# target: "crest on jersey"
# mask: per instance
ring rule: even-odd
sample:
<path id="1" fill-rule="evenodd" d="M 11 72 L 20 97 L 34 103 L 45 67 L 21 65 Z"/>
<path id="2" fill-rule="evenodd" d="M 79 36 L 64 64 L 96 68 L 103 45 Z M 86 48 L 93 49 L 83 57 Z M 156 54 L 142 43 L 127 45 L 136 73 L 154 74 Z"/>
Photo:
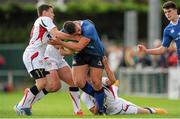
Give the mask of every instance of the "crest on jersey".
<path id="1" fill-rule="evenodd" d="M 100 60 L 98 63 L 99 66 L 102 66 L 102 62 Z"/>
<path id="2" fill-rule="evenodd" d="M 172 30 L 169 32 L 174 33 L 175 32 L 174 29 L 170 29 Z"/>

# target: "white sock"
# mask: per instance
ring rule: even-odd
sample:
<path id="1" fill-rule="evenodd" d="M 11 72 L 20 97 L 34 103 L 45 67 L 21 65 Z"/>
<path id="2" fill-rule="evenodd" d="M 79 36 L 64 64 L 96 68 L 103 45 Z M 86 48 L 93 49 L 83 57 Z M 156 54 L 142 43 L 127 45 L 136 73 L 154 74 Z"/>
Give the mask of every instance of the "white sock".
<path id="1" fill-rule="evenodd" d="M 41 90 L 35 97 L 31 104 L 33 104 L 41 99 L 43 99 L 41 98 L 45 96 L 45 95 L 43 91 Z"/>
<path id="2" fill-rule="evenodd" d="M 80 109 L 80 91 L 70 91 L 70 95 L 73 103 L 74 112 L 77 113 Z"/>
<path id="3" fill-rule="evenodd" d="M 156 112 L 156 110 L 152 108 L 150 108 L 153 114 L 157 113 Z"/>
<path id="4" fill-rule="evenodd" d="M 25 89 L 25 93 L 23 97 L 20 102 L 19 102 L 17 107 L 20 108 L 30 108 L 32 100 L 33 101 L 35 97 L 35 95 L 29 90 L 31 89 Z"/>

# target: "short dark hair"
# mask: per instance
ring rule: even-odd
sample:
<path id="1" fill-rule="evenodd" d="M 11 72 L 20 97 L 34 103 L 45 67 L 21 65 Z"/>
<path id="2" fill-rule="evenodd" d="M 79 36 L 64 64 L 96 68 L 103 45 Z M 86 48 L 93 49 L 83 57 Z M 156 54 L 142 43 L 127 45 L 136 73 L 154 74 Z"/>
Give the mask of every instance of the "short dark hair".
<path id="1" fill-rule="evenodd" d="M 76 27 L 75 23 L 72 21 L 66 21 L 63 25 L 64 32 L 70 34 L 72 34 L 76 32 L 75 26 Z"/>
<path id="2" fill-rule="evenodd" d="M 47 4 L 44 4 L 40 5 L 37 9 L 38 16 L 41 16 L 43 12 L 43 11 L 47 11 L 51 8 L 53 8 L 52 5 Z"/>
<path id="3" fill-rule="evenodd" d="M 168 1 L 164 3 L 162 7 L 164 9 L 168 9 L 172 8 L 173 9 L 177 9 L 176 3 L 172 1 Z"/>

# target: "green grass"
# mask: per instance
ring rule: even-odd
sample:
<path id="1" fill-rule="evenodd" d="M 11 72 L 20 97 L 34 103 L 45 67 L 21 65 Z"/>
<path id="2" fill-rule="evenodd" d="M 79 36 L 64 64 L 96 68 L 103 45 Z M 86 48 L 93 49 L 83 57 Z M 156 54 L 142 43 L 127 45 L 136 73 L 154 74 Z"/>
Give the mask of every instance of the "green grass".
<path id="1" fill-rule="evenodd" d="M 72 103 L 68 93 L 64 92 L 59 92 L 57 93 L 49 94 L 41 100 L 35 104 L 33 106 L 33 116 L 30 116 L 30 118 L 78 118 L 78 116 L 74 116 L 73 113 Z M 84 119 L 85 118 L 118 118 L 176 118 L 180 117 L 180 100 L 170 100 L 163 98 L 150 98 L 136 97 L 128 96 L 124 96 L 122 97 L 140 106 L 159 107 L 164 108 L 170 113 L 166 115 L 124 115 L 104 116 L 106 117 L 99 116 L 95 116 L 93 115 L 89 112 L 88 111 L 82 103 L 82 109 L 85 113 Z M 13 110 L 13 106 L 22 98 L 23 94 L 22 92 L 4 93 L 0 92 L 0 118 L 19 118 L 19 116 L 16 116 L 15 112 Z M 27 116 L 22 116 L 23 118 L 26 117 L 27 119 Z"/>

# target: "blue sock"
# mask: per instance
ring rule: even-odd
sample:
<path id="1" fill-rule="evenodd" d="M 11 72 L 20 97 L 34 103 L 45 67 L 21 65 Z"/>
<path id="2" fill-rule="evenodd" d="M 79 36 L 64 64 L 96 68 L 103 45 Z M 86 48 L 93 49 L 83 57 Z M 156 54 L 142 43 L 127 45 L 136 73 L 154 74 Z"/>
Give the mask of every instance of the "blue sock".
<path id="1" fill-rule="evenodd" d="M 95 91 L 94 96 L 95 99 L 97 104 L 97 108 L 99 113 L 105 113 L 104 104 L 104 92 L 103 87 L 101 90 L 97 91 Z"/>
<path id="2" fill-rule="evenodd" d="M 93 88 L 87 81 L 85 85 L 83 88 L 80 89 L 82 90 L 88 94 L 94 97 L 95 90 Z"/>

